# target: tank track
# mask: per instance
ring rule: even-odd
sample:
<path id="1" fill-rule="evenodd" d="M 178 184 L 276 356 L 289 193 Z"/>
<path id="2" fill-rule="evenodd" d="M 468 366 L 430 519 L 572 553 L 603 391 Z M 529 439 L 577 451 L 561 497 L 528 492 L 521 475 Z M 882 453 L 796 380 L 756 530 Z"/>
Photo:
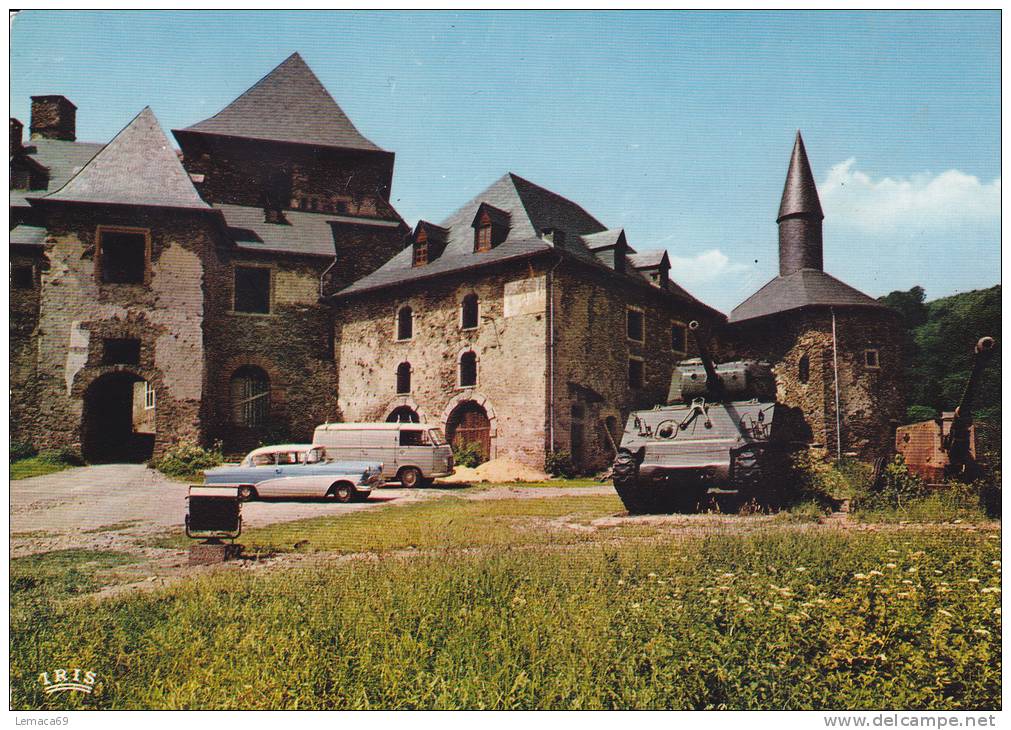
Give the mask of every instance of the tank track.
<path id="1" fill-rule="evenodd" d="M 732 488 L 738 491 L 738 501 L 743 503 L 753 501 L 764 507 L 778 507 L 782 502 L 784 481 L 787 477 L 785 466 L 785 451 L 763 444 L 754 444 L 735 451 L 732 456 Z"/>
<path id="2" fill-rule="evenodd" d="M 660 514 L 696 512 L 706 495 L 698 485 L 686 480 L 680 483 L 672 481 L 660 488 L 647 487 L 640 482 L 638 476 L 639 465 L 634 455 L 623 449 L 618 453 L 612 468 L 612 477 L 614 486 L 618 495 L 629 514 Z"/>

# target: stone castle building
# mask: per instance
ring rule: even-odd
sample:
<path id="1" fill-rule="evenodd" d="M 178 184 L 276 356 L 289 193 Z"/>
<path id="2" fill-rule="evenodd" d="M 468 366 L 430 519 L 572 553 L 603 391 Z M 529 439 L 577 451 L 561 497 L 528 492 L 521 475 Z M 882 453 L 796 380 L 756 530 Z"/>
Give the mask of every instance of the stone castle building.
<path id="1" fill-rule="evenodd" d="M 34 96 L 28 141 L 19 120 L 10 120 L 11 220 L 11 434 L 38 447 L 75 446 L 91 461 L 144 459 L 179 441 L 222 442 L 227 453 L 239 453 L 261 442 L 310 438 L 314 426 L 327 420 L 421 420 L 441 425 L 456 444 L 474 444 L 486 457 L 509 456 L 539 467 L 552 451 L 568 451 L 588 471 L 608 464 L 628 411 L 664 401 L 674 364 L 695 351 L 685 325 L 696 318 L 718 333 L 723 351 L 773 360 L 784 401 L 803 407 L 815 446 L 868 454 L 887 441 L 886 425 L 900 407 L 897 323 L 882 306 L 821 271 L 821 209 L 799 137 L 780 212 L 781 275 L 726 317 L 695 299 L 672 280 L 666 252 L 636 252 L 622 230 L 608 228 L 574 202 L 510 173 L 437 225 L 423 220 L 410 230 L 390 203 L 394 154 L 379 148 L 360 133 L 296 53 L 216 115 L 173 133 L 180 149 L 177 153 L 147 107 L 106 145 L 76 141 L 76 107 L 63 96 Z M 843 428 L 836 432 L 837 399 Z"/>

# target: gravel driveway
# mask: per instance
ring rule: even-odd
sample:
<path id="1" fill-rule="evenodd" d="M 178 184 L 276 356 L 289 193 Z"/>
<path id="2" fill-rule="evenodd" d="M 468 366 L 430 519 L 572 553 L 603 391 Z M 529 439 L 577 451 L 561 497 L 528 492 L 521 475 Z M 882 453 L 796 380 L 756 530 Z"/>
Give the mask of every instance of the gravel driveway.
<path id="1" fill-rule="evenodd" d="M 142 465 L 112 464 L 75 468 L 48 475 L 10 482 L 11 551 L 14 556 L 66 548 L 131 549 L 157 535 L 183 530 L 187 484 L 173 481 Z M 274 523 L 374 508 L 393 502 L 417 501 L 441 493 L 435 490 L 408 490 L 388 487 L 375 491 L 368 502 L 344 504 L 325 501 L 244 502 L 242 513 L 244 527 L 258 527 Z"/>

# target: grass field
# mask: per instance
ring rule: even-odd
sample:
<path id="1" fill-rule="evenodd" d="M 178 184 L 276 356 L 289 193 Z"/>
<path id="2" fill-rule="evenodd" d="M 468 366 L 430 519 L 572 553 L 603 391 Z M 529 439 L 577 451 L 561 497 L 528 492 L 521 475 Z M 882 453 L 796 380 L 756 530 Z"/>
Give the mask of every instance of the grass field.
<path id="1" fill-rule="evenodd" d="M 121 553 L 66 551 L 12 561 L 11 705 L 19 709 L 104 708 L 887 708 L 958 709 L 1000 708 L 1000 571 L 999 522 L 972 526 L 875 526 L 875 530 L 825 529 L 808 520 L 740 517 L 740 528 L 676 533 L 648 524 L 588 529 L 592 519 L 621 511 L 613 496 L 466 500 L 453 497 L 254 530 L 242 536 L 247 549 L 312 550 L 298 566 L 252 571 L 231 570 L 185 578 L 165 587 L 99 600 L 86 596 L 100 584 L 126 580 L 132 558 Z M 40 670 L 69 666 L 85 667 L 99 675 L 94 695 L 46 696 L 37 680 Z"/>
<path id="2" fill-rule="evenodd" d="M 10 477 L 11 481 L 55 473 L 72 467 L 74 464 L 52 458 L 46 455 L 38 455 L 10 463 Z"/>

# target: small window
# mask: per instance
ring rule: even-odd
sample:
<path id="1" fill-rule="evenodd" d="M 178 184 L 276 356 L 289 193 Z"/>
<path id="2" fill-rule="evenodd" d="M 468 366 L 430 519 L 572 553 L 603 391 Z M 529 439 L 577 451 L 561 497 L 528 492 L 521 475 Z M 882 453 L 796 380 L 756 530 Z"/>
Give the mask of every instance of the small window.
<path id="1" fill-rule="evenodd" d="M 641 359 L 630 358 L 628 362 L 628 377 L 629 387 L 633 389 L 642 389 L 644 380 L 644 363 Z"/>
<path id="2" fill-rule="evenodd" d="M 33 289 L 35 284 L 34 277 L 34 267 L 30 265 L 15 265 L 11 267 L 11 284 L 14 289 Z"/>
<path id="3" fill-rule="evenodd" d="M 478 327 L 479 319 L 479 313 L 478 296 L 475 294 L 469 294 L 462 300 L 461 311 L 461 327 L 464 329 L 474 329 Z"/>
<path id="4" fill-rule="evenodd" d="M 577 420 L 582 419 L 585 414 L 585 410 L 583 404 L 576 403 L 571 405 L 570 411 L 572 419 Z"/>
<path id="5" fill-rule="evenodd" d="M 635 309 L 627 309 L 627 335 L 628 339 L 638 342 L 644 342 L 644 315 L 642 311 Z"/>
<path id="6" fill-rule="evenodd" d="M 475 252 L 483 252 L 491 250 L 492 246 L 492 224 L 478 226 L 475 232 Z"/>
<path id="7" fill-rule="evenodd" d="M 113 338 L 103 340 L 103 352 L 102 365 L 140 365 L 140 341 L 136 339 Z"/>
<path id="8" fill-rule="evenodd" d="M 397 341 L 409 340 L 413 338 L 413 312 L 410 306 L 404 306 L 398 310 L 397 317 Z"/>
<path id="9" fill-rule="evenodd" d="M 150 410 L 156 408 L 156 398 L 154 386 L 149 382 L 145 382 L 145 409 Z"/>
<path id="10" fill-rule="evenodd" d="M 864 351 L 864 362 L 866 367 L 870 369 L 876 369 L 880 368 L 879 353 L 878 349 L 869 349 Z"/>
<path id="11" fill-rule="evenodd" d="M 98 262 L 100 269 L 100 278 L 103 283 L 122 284 L 133 284 L 144 283 L 147 264 L 147 237 L 144 233 L 107 230 L 98 230 Z"/>
<path id="12" fill-rule="evenodd" d="M 684 354 L 688 352 L 687 333 L 687 327 L 681 323 L 673 323 L 671 327 L 671 348 L 673 352 Z"/>
<path id="13" fill-rule="evenodd" d="M 411 366 L 409 362 L 403 362 L 398 367 L 396 373 L 396 390 L 397 394 L 409 394 L 411 391 Z"/>
<path id="14" fill-rule="evenodd" d="M 422 230 L 418 236 L 414 244 L 413 255 L 413 267 L 422 266 L 428 263 L 428 244 L 427 237 Z"/>
<path id="15" fill-rule="evenodd" d="M 245 366 L 237 370 L 233 375 L 230 382 L 232 421 L 235 425 L 247 427 L 256 427 L 268 425 L 269 417 L 270 382 L 265 372 L 256 366 Z"/>
<path id="16" fill-rule="evenodd" d="M 802 384 L 806 384 L 809 382 L 810 372 L 810 361 L 808 355 L 803 355 L 800 359 L 798 365 L 798 379 Z"/>
<path id="17" fill-rule="evenodd" d="M 426 431 L 422 430 L 410 430 L 406 429 L 400 431 L 400 446 L 425 446 L 429 445 L 429 440 Z"/>
<path id="18" fill-rule="evenodd" d="M 477 385 L 477 357 L 476 353 L 472 351 L 468 351 L 461 356 L 459 364 L 459 383 L 460 387 L 472 387 Z"/>
<path id="19" fill-rule="evenodd" d="M 270 312 L 270 291 L 271 269 L 264 267 L 236 266 L 234 272 L 234 311 L 248 313 L 266 314 Z"/>

